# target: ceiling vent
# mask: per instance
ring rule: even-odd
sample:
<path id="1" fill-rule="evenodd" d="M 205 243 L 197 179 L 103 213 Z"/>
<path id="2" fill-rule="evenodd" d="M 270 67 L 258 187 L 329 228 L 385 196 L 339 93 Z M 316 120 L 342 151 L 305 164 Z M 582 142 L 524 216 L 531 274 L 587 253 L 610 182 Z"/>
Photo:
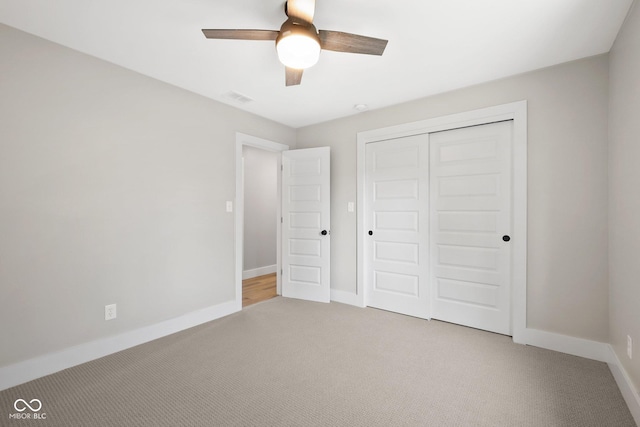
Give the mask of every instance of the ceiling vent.
<path id="1" fill-rule="evenodd" d="M 240 104 L 245 104 L 253 101 L 253 99 L 249 97 L 234 91 L 229 91 L 223 95 L 224 97 L 233 101 Z"/>

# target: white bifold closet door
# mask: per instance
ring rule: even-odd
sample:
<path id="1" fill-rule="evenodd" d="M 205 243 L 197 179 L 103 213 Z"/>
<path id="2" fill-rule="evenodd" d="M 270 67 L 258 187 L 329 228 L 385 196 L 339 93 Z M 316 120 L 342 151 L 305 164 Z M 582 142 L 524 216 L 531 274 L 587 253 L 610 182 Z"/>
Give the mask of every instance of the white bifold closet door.
<path id="1" fill-rule="evenodd" d="M 366 202 L 366 268 L 365 285 L 367 289 L 367 305 L 422 318 L 429 318 L 428 277 L 428 203 L 429 197 L 428 174 L 428 136 L 425 134 L 366 144 L 365 198 Z"/>
<path id="2" fill-rule="evenodd" d="M 511 157 L 512 121 L 507 121 L 430 134 L 430 227 L 432 318 L 504 334 L 511 335 L 511 249 L 509 241 L 511 237 Z"/>

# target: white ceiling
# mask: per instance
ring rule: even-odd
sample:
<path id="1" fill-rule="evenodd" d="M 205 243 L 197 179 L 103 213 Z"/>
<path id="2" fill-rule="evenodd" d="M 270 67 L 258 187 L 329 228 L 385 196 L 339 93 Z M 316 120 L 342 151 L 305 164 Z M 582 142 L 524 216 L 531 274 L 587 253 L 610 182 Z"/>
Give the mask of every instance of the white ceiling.
<path id="1" fill-rule="evenodd" d="M 609 51 L 633 0 L 317 0 L 314 22 L 318 29 L 344 31 L 390 40 L 383 57 L 322 51 L 319 64 L 305 71 L 301 86 L 284 87 L 284 67 L 278 62 L 273 41 L 206 40 L 201 28 L 235 28 L 278 29 L 285 19 L 281 0 L 0 0 L 0 22 L 219 101 L 226 103 L 295 128 L 357 113 L 354 104 L 365 104 L 374 109 Z M 226 96 L 231 90 L 252 98 L 252 102 L 240 104 Z"/>

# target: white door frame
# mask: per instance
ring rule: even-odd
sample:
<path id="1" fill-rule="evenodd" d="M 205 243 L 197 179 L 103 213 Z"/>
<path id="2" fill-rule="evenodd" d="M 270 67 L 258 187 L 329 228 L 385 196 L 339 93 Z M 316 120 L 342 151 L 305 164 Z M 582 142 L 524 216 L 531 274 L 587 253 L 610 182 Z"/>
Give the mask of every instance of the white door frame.
<path id="1" fill-rule="evenodd" d="M 242 310 L 242 275 L 243 271 L 244 201 L 243 162 L 243 146 L 249 146 L 272 152 L 280 153 L 290 149 L 290 146 L 275 142 L 245 134 L 236 132 L 236 153 L 235 157 L 236 177 L 235 210 L 235 299 L 236 307 L 238 311 Z M 282 177 L 280 172 L 281 164 L 281 155 L 279 155 L 277 162 L 278 173 L 277 176 L 277 218 L 281 218 L 281 200 L 282 196 L 281 181 Z M 278 272 L 281 270 L 281 223 L 277 220 L 277 263 L 276 267 Z M 277 273 L 277 294 L 281 295 L 281 275 Z"/>
<path id="2" fill-rule="evenodd" d="M 525 343 L 526 313 L 527 222 L 527 100 L 516 102 L 455 114 L 394 126 L 362 132 L 357 134 L 357 252 L 357 282 L 356 297 L 357 305 L 365 307 L 367 303 L 366 288 L 363 281 L 366 266 L 365 251 L 366 236 L 365 229 L 365 146 L 369 143 L 419 134 L 429 133 L 513 119 L 512 176 L 513 225 L 512 256 L 512 293 L 511 328 L 514 342 Z"/>

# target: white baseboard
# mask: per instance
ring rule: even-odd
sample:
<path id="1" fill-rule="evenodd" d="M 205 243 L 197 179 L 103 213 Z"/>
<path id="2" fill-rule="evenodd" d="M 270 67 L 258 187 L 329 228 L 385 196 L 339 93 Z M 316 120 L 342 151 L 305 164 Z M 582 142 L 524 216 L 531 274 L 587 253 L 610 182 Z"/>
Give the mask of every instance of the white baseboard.
<path id="1" fill-rule="evenodd" d="M 330 289 L 330 300 L 335 302 L 347 304 L 361 307 L 360 306 L 356 293 L 348 292 L 334 289 Z"/>
<path id="2" fill-rule="evenodd" d="M 526 328 L 518 338 L 520 343 L 556 351 L 603 362 L 610 362 L 610 356 L 609 345 L 605 343 L 544 331 L 534 329 Z"/>
<path id="3" fill-rule="evenodd" d="M 595 360 L 607 363 L 624 398 L 637 425 L 640 425 L 640 396 L 626 371 L 620 361 L 617 355 L 610 344 L 593 341 L 549 332 L 526 328 L 519 337 L 520 343 L 534 346 Z"/>
<path id="4" fill-rule="evenodd" d="M 259 267 L 259 268 L 247 270 L 243 271 L 242 276 L 243 280 L 244 280 L 264 275 L 269 274 L 276 273 L 277 269 L 277 265 L 268 265 L 270 266 Z"/>
<path id="5" fill-rule="evenodd" d="M 640 396 L 614 350 L 612 346 L 608 345 L 610 353 L 610 358 L 609 367 L 624 398 L 637 425 L 640 425 Z"/>
<path id="6" fill-rule="evenodd" d="M 184 330 L 228 315 L 239 311 L 236 301 L 230 301 L 186 314 L 179 317 L 111 337 L 104 338 L 71 347 L 58 352 L 47 354 L 11 365 L 0 368 L 0 390 L 6 389 L 95 359 Z"/>

